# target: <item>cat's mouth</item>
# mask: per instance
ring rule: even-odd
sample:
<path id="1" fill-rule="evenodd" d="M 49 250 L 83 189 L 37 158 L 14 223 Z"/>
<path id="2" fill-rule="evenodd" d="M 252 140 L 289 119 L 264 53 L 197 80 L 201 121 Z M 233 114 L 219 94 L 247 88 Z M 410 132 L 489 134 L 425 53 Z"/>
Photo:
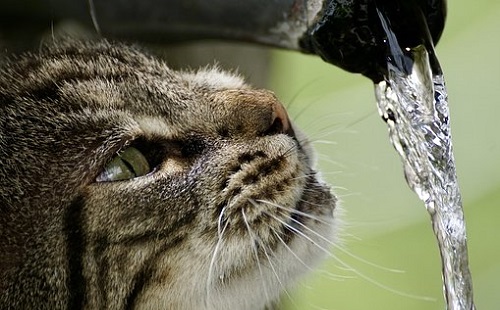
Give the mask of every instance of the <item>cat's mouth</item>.
<path id="1" fill-rule="evenodd" d="M 280 226 L 282 234 L 282 241 L 287 244 L 294 238 L 300 236 L 302 236 L 314 230 L 311 227 L 319 224 L 331 222 L 335 205 L 335 199 L 331 194 L 329 188 L 318 182 L 313 173 L 306 178 L 306 182 L 300 196 L 293 205 L 283 205 L 276 203 L 270 203 L 264 199 L 257 201 L 264 204 L 260 206 L 265 209 L 264 214 L 274 213 L 272 217 Z"/>
<path id="2" fill-rule="evenodd" d="M 263 277 L 260 265 L 265 265 L 271 268 L 292 268 L 291 274 L 301 273 L 301 266 L 297 265 L 297 259 L 304 264 L 308 264 L 316 262 L 324 256 L 323 250 L 328 247 L 328 243 L 332 236 L 332 230 L 334 219 L 335 198 L 330 192 L 329 187 L 319 181 L 314 171 L 291 179 L 296 183 L 292 186 L 269 195 L 266 191 L 254 192 L 255 197 L 247 198 L 234 197 L 236 202 L 229 201 L 220 211 L 218 219 L 218 239 L 221 244 L 228 248 L 225 261 L 237 262 L 233 264 L 225 264 L 226 273 L 243 276 L 248 272 L 256 272 L 259 278 Z M 276 180 L 275 187 L 279 182 L 286 183 L 286 179 Z M 268 280 L 274 277 L 270 275 Z"/>
<path id="3" fill-rule="evenodd" d="M 249 208 L 255 207 L 257 201 L 266 202 L 269 204 L 283 204 L 285 201 L 288 206 L 291 201 L 299 198 L 300 190 L 304 185 L 305 181 L 301 176 L 302 172 L 305 168 L 298 160 L 297 155 L 277 156 L 271 156 L 262 151 L 242 153 L 237 159 L 237 163 L 228 169 L 226 178 L 222 183 L 221 190 L 221 194 L 224 199 L 223 205 L 230 209 L 241 209 L 242 207 Z"/>
<path id="4" fill-rule="evenodd" d="M 321 187 L 316 177 L 316 173 L 310 169 L 302 158 L 303 154 L 299 151 L 281 156 L 271 156 L 261 151 L 242 153 L 238 159 L 238 165 L 230 168 L 220 192 L 224 198 L 217 211 L 218 218 L 225 223 L 227 222 L 234 229 L 259 236 L 265 236 L 270 231 L 278 232 L 283 238 L 283 242 L 288 243 L 295 236 L 302 234 L 308 228 L 306 223 L 318 216 L 324 216 L 328 209 L 331 215 L 331 196 L 327 187 Z"/>

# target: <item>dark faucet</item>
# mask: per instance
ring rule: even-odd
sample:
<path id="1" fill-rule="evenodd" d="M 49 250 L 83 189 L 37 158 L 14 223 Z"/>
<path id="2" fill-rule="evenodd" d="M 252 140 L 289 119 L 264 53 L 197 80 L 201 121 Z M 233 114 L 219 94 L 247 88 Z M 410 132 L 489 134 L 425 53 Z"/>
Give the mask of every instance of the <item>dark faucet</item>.
<path id="1" fill-rule="evenodd" d="M 446 15 L 446 0 L 355 0 L 353 1 L 328 1 L 316 23 L 312 25 L 300 40 L 301 50 L 321 56 L 324 60 L 348 71 L 362 74 L 377 82 L 382 81 L 386 73 L 388 52 L 387 37 L 387 29 L 383 29 L 379 14 L 383 15 L 386 21 L 390 22 L 390 29 L 399 42 L 401 48 L 412 47 L 424 44 L 429 52 L 433 53 L 433 44 L 438 41 L 442 32 Z M 403 57 L 409 62 L 408 65 L 411 69 L 412 60 L 408 57 Z M 440 71 L 438 64 L 432 64 L 435 70 Z"/>
<path id="2" fill-rule="evenodd" d="M 404 46 L 414 46 L 426 42 L 437 42 L 443 29 L 446 12 L 446 0 L 245 0 L 241 1 L 231 0 L 69 0 L 19 0 L 0 3 L 0 29 L 17 29 L 21 26 L 47 27 L 61 19 L 73 19 L 95 27 L 103 35 L 108 37 L 166 43 L 191 40 L 218 39 L 244 41 L 316 54 L 326 61 L 351 72 L 360 73 L 377 82 L 384 77 L 386 60 L 385 33 L 382 29 L 377 14 L 377 9 L 387 15 Z"/>

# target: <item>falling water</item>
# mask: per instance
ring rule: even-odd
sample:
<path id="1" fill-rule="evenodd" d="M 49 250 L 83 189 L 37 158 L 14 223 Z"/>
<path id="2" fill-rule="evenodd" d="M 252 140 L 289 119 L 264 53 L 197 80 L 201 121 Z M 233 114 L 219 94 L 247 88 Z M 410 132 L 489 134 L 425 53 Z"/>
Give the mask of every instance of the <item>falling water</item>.
<path id="1" fill-rule="evenodd" d="M 387 75 L 383 81 L 375 85 L 375 89 L 379 112 L 388 125 L 390 139 L 403 161 L 406 180 L 410 187 L 424 203 L 432 221 L 432 226 L 438 242 L 442 261 L 443 288 L 448 310 L 468 310 L 475 309 L 472 296 L 472 283 L 468 265 L 465 222 L 452 149 L 452 142 L 450 130 L 450 119 L 444 80 L 431 44 L 422 45 L 412 48 L 401 49 L 387 19 L 379 12 L 379 16 L 387 36 L 386 42 L 390 51 L 387 60 Z"/>

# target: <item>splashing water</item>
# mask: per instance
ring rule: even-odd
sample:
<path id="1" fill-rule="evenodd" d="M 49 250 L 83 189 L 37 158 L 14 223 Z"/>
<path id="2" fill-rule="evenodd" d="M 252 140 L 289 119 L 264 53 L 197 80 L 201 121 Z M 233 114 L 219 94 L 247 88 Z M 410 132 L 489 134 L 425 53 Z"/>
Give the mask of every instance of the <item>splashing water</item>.
<path id="1" fill-rule="evenodd" d="M 386 19 L 379 12 L 379 16 L 387 35 L 387 43 L 390 51 L 387 63 L 388 73 L 384 80 L 374 86 L 380 114 L 388 126 L 391 142 L 402 158 L 406 180 L 410 187 L 424 203 L 430 216 L 441 254 L 444 292 L 448 310 L 475 309 L 472 296 L 472 283 L 468 265 L 466 231 L 452 148 L 447 97 L 444 80 L 432 47 L 422 45 L 402 50 Z"/>

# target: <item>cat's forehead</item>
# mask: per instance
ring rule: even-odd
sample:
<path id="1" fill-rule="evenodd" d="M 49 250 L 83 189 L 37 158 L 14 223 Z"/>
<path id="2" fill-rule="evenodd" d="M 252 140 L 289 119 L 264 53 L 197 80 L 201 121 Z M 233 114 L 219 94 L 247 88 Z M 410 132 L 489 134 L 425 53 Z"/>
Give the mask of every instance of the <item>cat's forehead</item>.
<path id="1" fill-rule="evenodd" d="M 74 43 L 50 48 L 39 54 L 29 54 L 9 63 L 7 67 L 0 69 L 0 111 L 9 112 L 13 118 L 33 121 L 43 127 L 71 128 L 76 127 L 87 128 L 87 131 L 78 130 L 82 137 L 105 130 L 112 132 L 116 135 L 135 136 L 139 133 L 155 135 L 179 136 L 187 132 L 215 132 L 233 122 L 238 122 L 233 110 L 238 109 L 232 102 L 241 97 L 235 91 L 232 96 L 227 96 L 226 90 L 237 90 L 246 91 L 250 88 L 238 74 L 222 70 L 217 66 L 211 66 L 192 71 L 175 71 L 169 68 L 166 63 L 148 55 L 133 47 L 118 45 L 112 45 L 104 41 L 96 44 L 84 43 Z"/>
<path id="2" fill-rule="evenodd" d="M 221 70 L 218 66 L 212 66 L 203 68 L 196 71 L 181 73 L 184 80 L 188 81 L 191 87 L 199 89 L 217 90 L 230 89 L 241 89 L 248 88 L 243 79 L 239 75 Z"/>
<path id="3" fill-rule="evenodd" d="M 177 72 L 169 68 L 166 63 L 148 55 L 135 48 L 128 46 L 108 44 L 105 40 L 94 44 L 75 42 L 50 47 L 38 54 L 29 54 L 16 59 L 0 70 L 0 94 L 10 101 L 15 98 L 28 98 L 30 102 L 53 105 L 50 109 L 63 110 L 70 108 L 96 108 L 129 110 L 133 112 L 165 112 L 169 114 L 176 109 L 202 109 L 207 94 L 227 89 L 249 89 L 243 79 L 237 74 L 224 71 L 216 66 L 207 67 L 192 71 Z"/>
<path id="4" fill-rule="evenodd" d="M 137 78 L 139 83 L 159 82 L 161 84 L 174 86 L 180 84 L 184 87 L 196 90 L 209 90 L 247 88 L 244 81 L 238 74 L 221 70 L 217 65 L 209 66 L 193 71 L 178 72 L 169 68 L 166 63 L 151 56 L 137 48 L 118 44 L 111 44 L 105 41 L 100 41 L 95 43 L 83 42 L 68 42 L 64 44 L 47 47 L 40 53 L 22 55 L 8 61 L 0 69 L 0 90 L 9 92 L 9 88 L 21 94 L 49 86 L 60 85 L 64 82 L 85 81 L 99 78 L 111 82 L 121 81 L 130 77 Z"/>

